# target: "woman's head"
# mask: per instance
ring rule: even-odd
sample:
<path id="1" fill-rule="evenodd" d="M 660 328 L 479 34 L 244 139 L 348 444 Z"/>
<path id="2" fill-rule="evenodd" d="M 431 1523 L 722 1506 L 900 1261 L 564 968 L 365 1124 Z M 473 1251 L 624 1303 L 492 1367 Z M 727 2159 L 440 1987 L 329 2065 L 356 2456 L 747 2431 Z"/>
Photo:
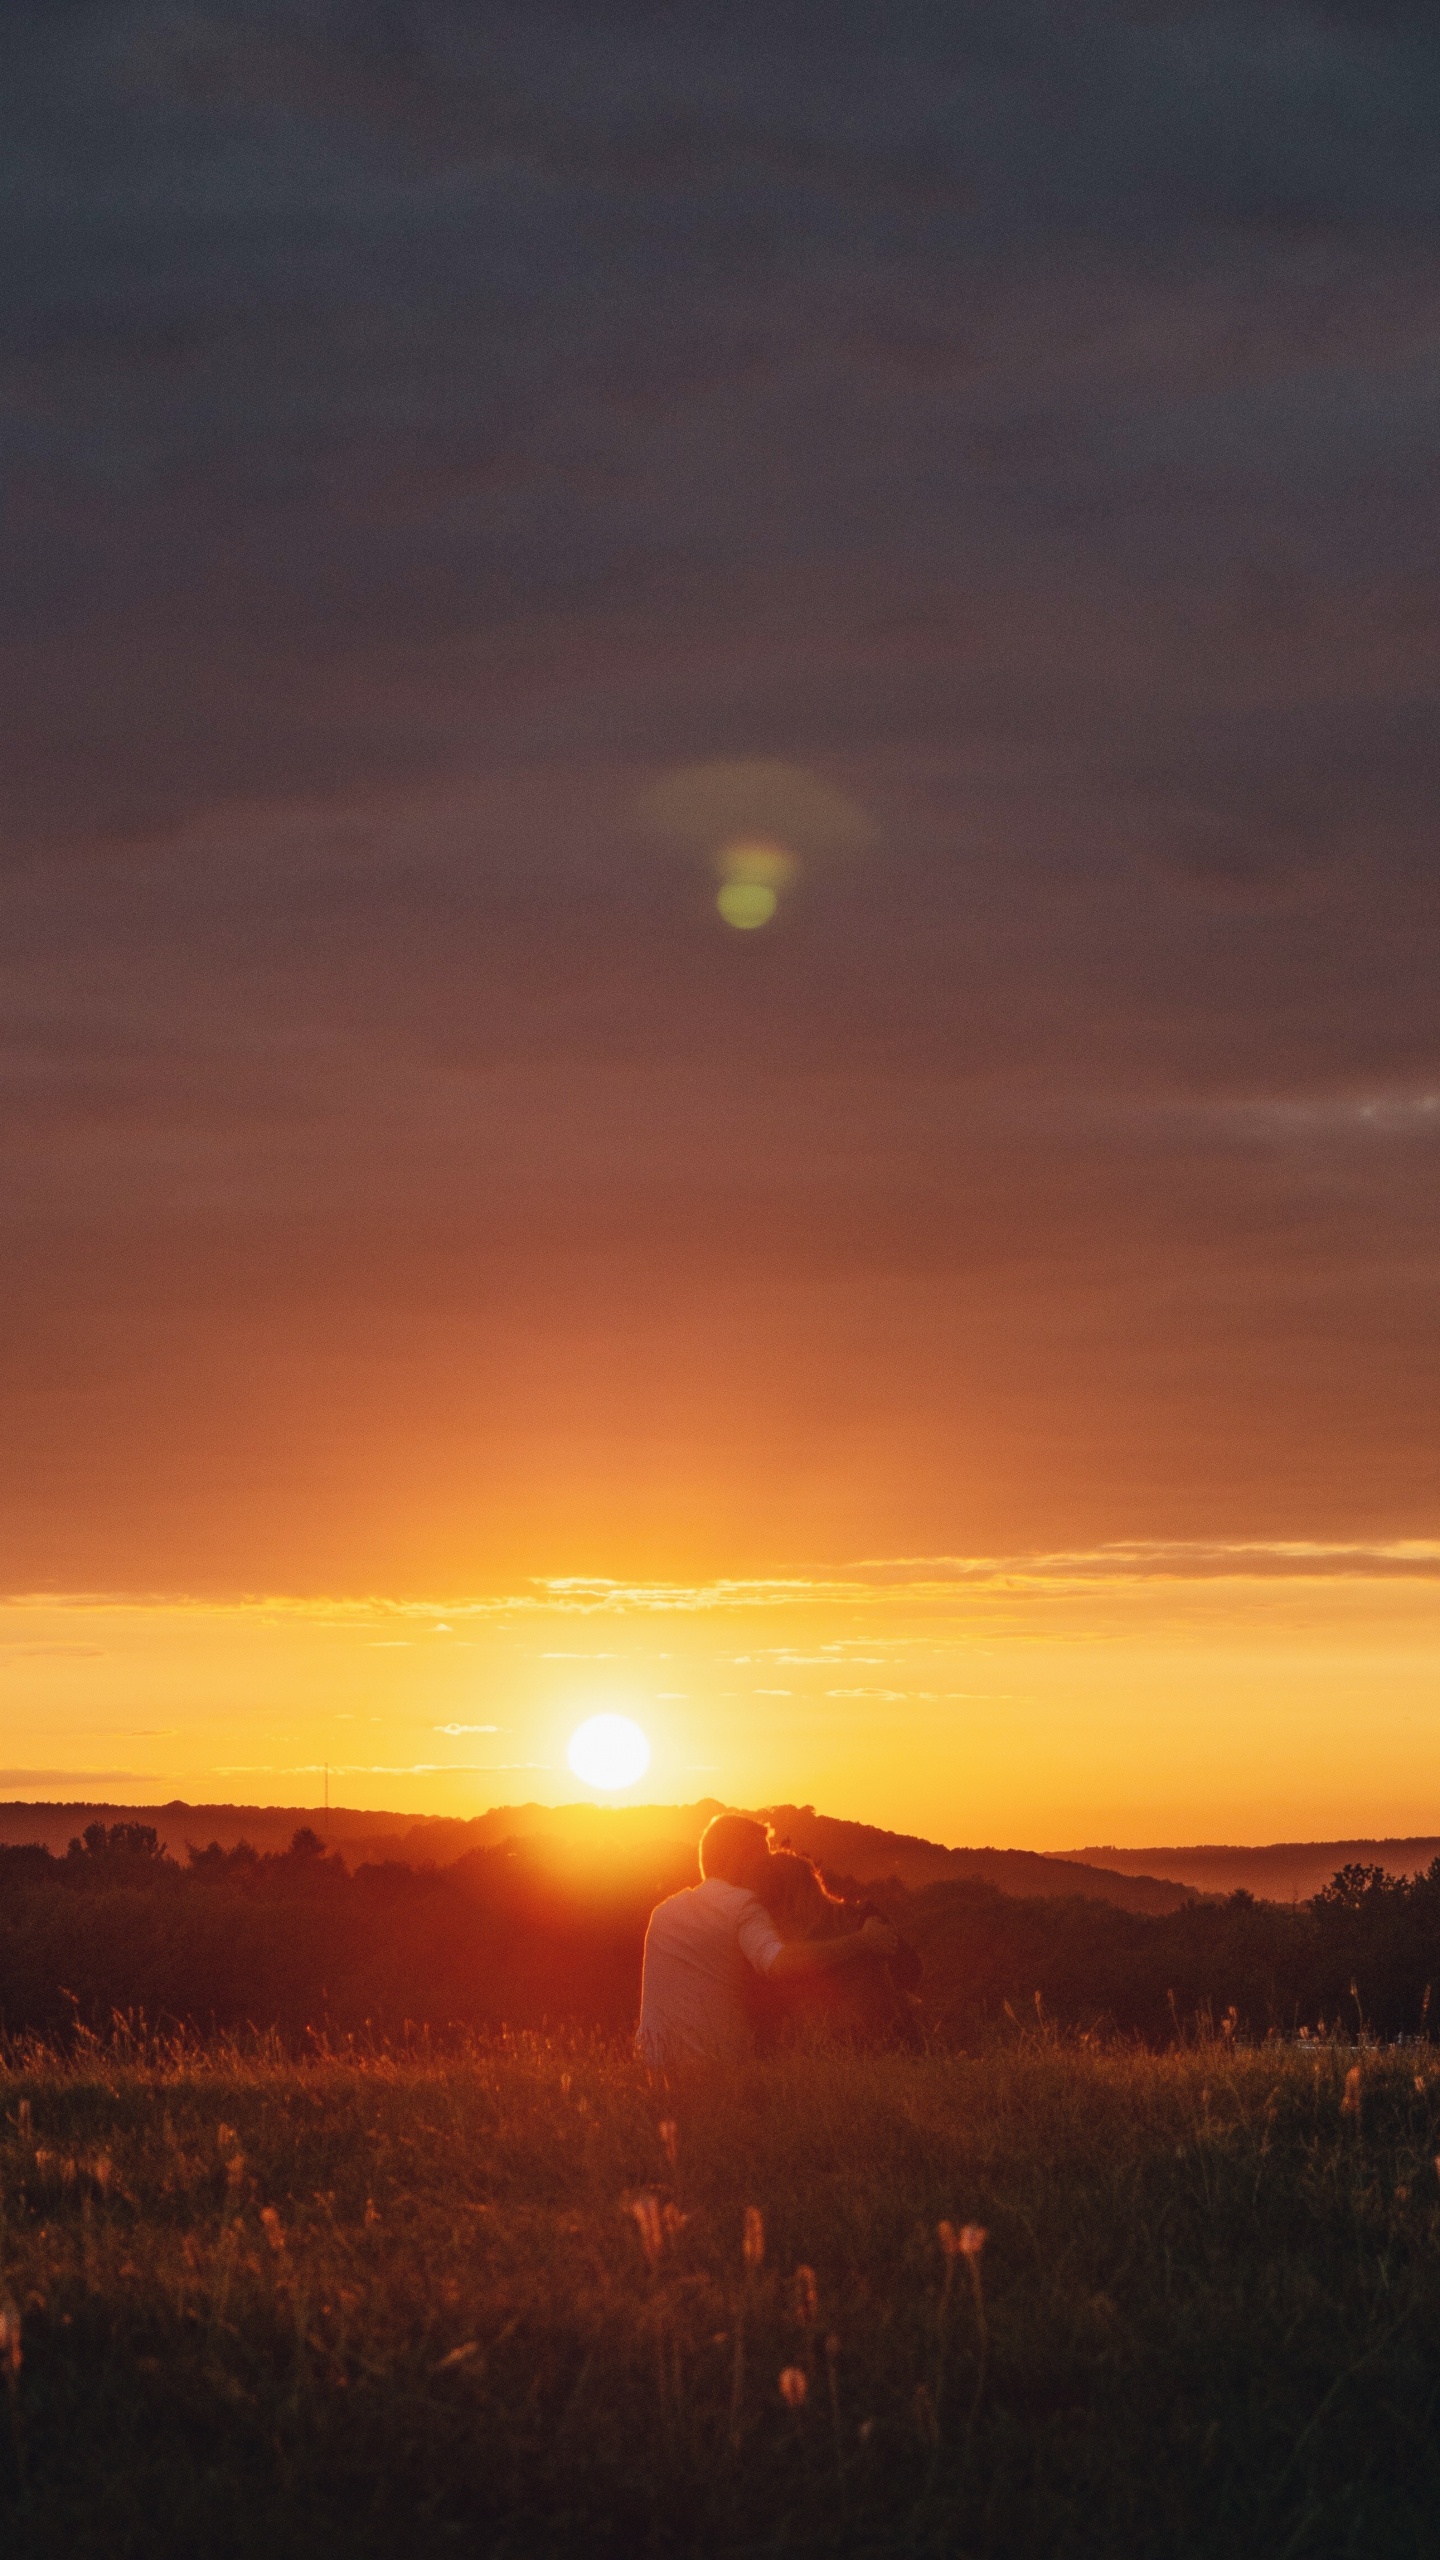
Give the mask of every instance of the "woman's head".
<path id="1" fill-rule="evenodd" d="M 761 1877 L 755 1888 L 781 1933 L 795 1938 L 828 1934 L 844 1905 L 838 1897 L 830 1894 L 816 1865 L 801 1854 L 787 1848 L 772 1852 Z"/>

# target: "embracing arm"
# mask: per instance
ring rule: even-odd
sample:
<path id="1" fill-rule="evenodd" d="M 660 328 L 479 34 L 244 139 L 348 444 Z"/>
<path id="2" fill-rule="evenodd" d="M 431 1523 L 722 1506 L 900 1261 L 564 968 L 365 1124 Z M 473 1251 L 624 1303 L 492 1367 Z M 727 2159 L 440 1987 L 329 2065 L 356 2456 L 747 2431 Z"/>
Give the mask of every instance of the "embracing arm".
<path id="1" fill-rule="evenodd" d="M 869 1918 L 859 1930 L 824 1940 L 796 1940 L 783 1945 L 768 1969 L 768 1979 L 779 1982 L 808 1975 L 837 1970 L 863 1958 L 890 1958 L 899 1946 L 898 1933 L 881 1920 Z"/>

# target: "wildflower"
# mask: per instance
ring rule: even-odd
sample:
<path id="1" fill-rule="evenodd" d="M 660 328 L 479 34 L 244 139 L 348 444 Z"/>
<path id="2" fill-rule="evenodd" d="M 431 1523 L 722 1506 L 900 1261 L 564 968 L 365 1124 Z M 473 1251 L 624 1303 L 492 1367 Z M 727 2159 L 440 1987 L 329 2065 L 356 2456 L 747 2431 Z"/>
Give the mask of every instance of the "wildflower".
<path id="1" fill-rule="evenodd" d="M 661 2218 L 666 2238 L 674 2242 L 688 2222 L 688 2216 L 671 2202 L 667 2202 L 662 2209 Z"/>
<path id="2" fill-rule="evenodd" d="M 745 2207 L 743 2243 L 743 2259 L 747 2271 L 757 2271 L 763 2263 L 765 2251 L 765 2238 L 763 2216 L 760 2209 L 752 2205 Z"/>
<path id="3" fill-rule="evenodd" d="M 286 2239 L 278 2213 L 272 2205 L 263 2209 L 260 2217 L 270 2249 L 278 2256 L 286 2251 Z"/>
<path id="4" fill-rule="evenodd" d="M 237 2138 L 234 2128 L 222 2122 L 217 2125 L 216 2132 L 217 2147 L 222 2154 L 229 2152 L 235 2145 Z"/>
<path id="5" fill-rule="evenodd" d="M 101 2153 L 96 2155 L 91 2165 L 92 2176 L 103 2198 L 107 2198 L 113 2179 L 113 2164 L 109 2154 Z"/>
<path id="6" fill-rule="evenodd" d="M 21 2313 L 13 2301 L 8 2299 L 0 2303 L 0 2371 L 4 2376 L 7 2386 L 13 2390 L 18 2382 L 22 2359 L 21 2332 Z"/>
<path id="7" fill-rule="evenodd" d="M 1426 2083 L 1423 2075 L 1417 2073 L 1414 2077 L 1414 2088 L 1418 2094 L 1425 2095 Z"/>
<path id="8" fill-rule="evenodd" d="M 799 2366 L 788 2366 L 781 2371 L 778 2381 L 779 2393 L 789 2408 L 798 2409 L 805 2404 L 808 2393 L 808 2383 L 806 2373 Z"/>
<path id="9" fill-rule="evenodd" d="M 942 2219 L 937 2226 L 937 2232 L 942 2250 L 946 2258 L 952 2260 L 959 2254 L 960 2246 L 959 2236 L 953 2224 L 947 2219 Z"/>
<path id="10" fill-rule="evenodd" d="M 1359 2119 L 1362 2111 L 1362 2067 L 1356 2064 L 1347 2071 L 1340 2109 L 1341 2115 L 1351 2115 Z"/>
<path id="11" fill-rule="evenodd" d="M 814 2270 L 807 2265 L 796 2267 L 794 2277 L 795 2317 L 797 2325 L 803 2329 L 813 2331 L 818 2321 L 818 2291 Z"/>
<path id="12" fill-rule="evenodd" d="M 987 2227 L 969 2222 L 962 2227 L 958 2237 L 959 2252 L 968 2259 L 977 2260 L 983 2252 L 988 2235 Z"/>
<path id="13" fill-rule="evenodd" d="M 653 2192 L 647 2191 L 630 2200 L 628 2209 L 635 2222 L 647 2262 L 653 2265 L 658 2262 L 664 2247 L 665 2233 L 659 2201 Z"/>
<path id="14" fill-rule="evenodd" d="M 658 2135 L 669 2166 L 673 2171 L 677 2164 L 678 2129 L 674 2120 L 666 2118 L 658 2124 Z"/>

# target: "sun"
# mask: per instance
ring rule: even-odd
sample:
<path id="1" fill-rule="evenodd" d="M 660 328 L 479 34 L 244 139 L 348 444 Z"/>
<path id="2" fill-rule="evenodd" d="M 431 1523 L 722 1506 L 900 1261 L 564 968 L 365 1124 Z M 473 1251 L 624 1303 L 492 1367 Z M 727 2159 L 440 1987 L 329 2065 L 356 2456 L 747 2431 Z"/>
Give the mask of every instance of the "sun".
<path id="1" fill-rule="evenodd" d="M 629 1718 L 613 1714 L 600 1714 L 589 1719 L 572 1734 L 566 1755 L 571 1772 L 587 1786 L 606 1791 L 620 1791 L 634 1785 L 645 1775 L 651 1760 L 650 1743 L 641 1728 Z"/>

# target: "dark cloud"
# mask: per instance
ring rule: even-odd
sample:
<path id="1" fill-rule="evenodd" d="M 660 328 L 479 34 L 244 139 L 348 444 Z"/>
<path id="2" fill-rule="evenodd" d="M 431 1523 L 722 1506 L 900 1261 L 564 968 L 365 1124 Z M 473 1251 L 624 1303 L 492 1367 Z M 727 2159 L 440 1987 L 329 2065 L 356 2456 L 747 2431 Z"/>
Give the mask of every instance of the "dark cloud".
<path id="1" fill-rule="evenodd" d="M 1436 877 L 1436 827 L 1440 804 L 1440 718 L 1433 700 L 1362 702 L 1343 699 L 1239 712 L 1205 721 L 1148 778 L 1164 835 L 1164 856 L 1204 882 L 1287 889 L 1346 862 L 1366 877 L 1376 895 L 1404 899 L 1419 891 L 1426 906 Z"/>
<path id="2" fill-rule="evenodd" d="M 19 1574 L 249 1575 L 408 1571 L 430 1522 L 457 1559 L 472 1472 L 541 1485 L 638 1452 L 632 1535 L 764 1474 L 769 1536 L 880 1538 L 813 1488 L 875 1474 L 896 1536 L 944 1546 L 959 1502 L 974 1534 L 1104 1535 L 1413 1530 L 1433 1416 L 1437 698 L 1435 273 L 1440 35 L 1420 8 L 920 6 L 162 8 L 96 3 L 8 12 L 4 219 L 12 412 L 1 576 L 4 1232 L 16 1316 L 0 1356 L 13 1424 L 5 1526 Z M 643 817 L 668 776 L 712 764 L 801 767 L 865 816 L 863 857 L 802 872 L 762 934 L 726 931 L 702 847 L 680 860 Z M 267 1527 L 268 1433 L 299 1487 Z M 752 1382 L 713 1382 L 714 1346 Z"/>

